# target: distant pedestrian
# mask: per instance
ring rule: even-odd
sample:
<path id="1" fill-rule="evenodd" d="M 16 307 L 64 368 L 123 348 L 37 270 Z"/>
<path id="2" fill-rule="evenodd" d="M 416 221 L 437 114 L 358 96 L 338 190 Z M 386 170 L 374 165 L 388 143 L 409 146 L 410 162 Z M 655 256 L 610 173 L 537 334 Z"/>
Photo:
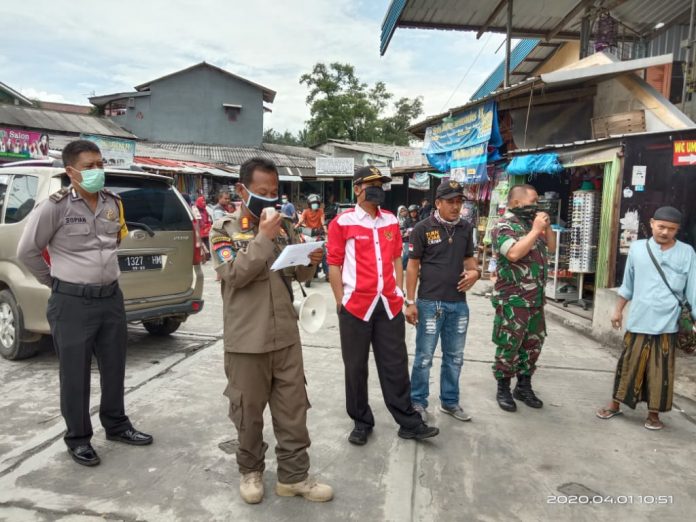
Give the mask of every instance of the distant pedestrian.
<path id="1" fill-rule="evenodd" d="M 120 273 L 117 252 L 121 240 L 128 232 L 120 196 L 104 188 L 105 180 L 102 154 L 92 141 L 78 140 L 67 144 L 62 153 L 67 176 L 72 184 L 39 204 L 30 216 L 19 243 L 17 256 L 39 282 L 53 289 L 46 309 L 55 349 L 59 359 L 61 412 L 68 428 L 64 440 L 74 461 L 84 466 L 95 466 L 101 462 L 90 442 L 93 434 L 90 418 L 90 381 L 92 355 L 97 358 L 101 387 L 100 420 L 108 439 L 134 445 L 152 444 L 152 437 L 135 429 L 124 410 L 124 383 L 126 359 L 127 327 L 123 296 L 118 281 Z M 49 267 L 43 257 L 44 248 L 48 250 L 51 262 Z"/>
<path id="2" fill-rule="evenodd" d="M 650 222 L 652 234 L 652 239 L 635 241 L 631 244 L 625 268 L 622 286 L 618 290 L 619 299 L 611 319 L 613 328 L 621 329 L 624 309 L 627 303 L 631 302 L 623 343 L 623 351 L 618 362 L 615 376 L 612 400 L 608 406 L 597 411 L 597 417 L 608 419 L 621 414 L 620 402 L 634 409 L 638 402 L 647 401 L 648 413 L 644 428 L 658 431 L 665 426 L 659 418 L 659 412 L 671 411 L 672 405 L 675 370 L 675 349 L 679 327 L 678 323 L 682 307 L 690 308 L 690 303 L 696 303 L 696 254 L 691 246 L 675 239 L 682 221 L 682 214 L 674 207 L 662 207 L 657 210 Z M 692 309 L 691 316 L 696 319 L 696 313 Z"/>
<path id="3" fill-rule="evenodd" d="M 217 195 L 217 204 L 213 207 L 212 216 L 212 221 L 214 222 L 225 217 L 229 212 L 229 206 L 231 202 L 229 190 L 220 190 Z"/>
<path id="4" fill-rule="evenodd" d="M 409 439 L 422 439 L 435 436 L 439 433 L 437 428 L 427 426 L 411 405 L 403 305 L 402 283 L 403 273 L 401 261 L 402 243 L 398 222 L 394 215 L 380 208 L 386 196 L 381 184 L 391 180 L 374 167 L 364 167 L 355 172 L 353 179 L 356 207 L 337 216 L 330 224 L 328 242 L 328 262 L 330 266 L 330 282 L 336 301 L 345 373 L 346 404 L 348 414 L 355 424 L 348 441 L 359 446 L 366 443 L 375 423 L 368 399 L 368 359 L 371 344 L 381 384 L 383 397 L 390 413 L 400 427 L 398 436 Z"/>
<path id="5" fill-rule="evenodd" d="M 498 383 L 497 402 L 504 411 L 516 411 L 516 404 L 513 397 L 534 408 L 541 408 L 544 404 L 534 393 L 531 382 L 546 334 L 544 310 L 544 293 L 548 268 L 548 251 L 555 251 L 555 234 L 551 228 L 549 215 L 538 210 L 538 195 L 534 187 L 527 185 L 518 185 L 511 188 L 508 195 L 507 212 L 499 221 L 492 233 L 492 241 L 497 260 L 497 276 L 493 300 L 495 315 L 492 339 L 496 346 L 495 361 L 493 367 L 494 375 Z M 517 383 L 512 396 L 510 392 L 511 379 L 517 375 Z"/>
<path id="6" fill-rule="evenodd" d="M 196 199 L 195 205 L 200 215 L 199 223 L 200 225 L 200 235 L 206 250 L 206 258 L 210 258 L 210 251 L 209 236 L 212 225 L 212 219 L 208 212 L 205 197 L 201 195 Z"/>
<path id="7" fill-rule="evenodd" d="M 426 198 L 422 200 L 421 207 L 419 213 L 419 221 L 420 221 L 429 217 L 432 213 L 432 206 L 428 199 Z"/>
<path id="8" fill-rule="evenodd" d="M 466 293 L 480 278 L 473 246 L 473 226 L 459 217 L 463 199 L 463 188 L 457 181 L 443 181 L 436 190 L 436 209 L 433 215 L 417 224 L 410 235 L 409 256 L 406 279 L 406 321 L 417 326 L 416 343 L 416 352 L 411 375 L 411 399 L 414 408 L 425 421 L 427 417 L 430 372 L 436 347 L 440 342 L 442 353 L 442 361 L 440 375 L 440 410 L 460 421 L 467 421 L 472 419 L 460 406 L 459 380 L 462 366 L 469 319 L 469 310 L 466 300 Z M 415 298 L 416 287 L 419 282 L 417 302 Z"/>

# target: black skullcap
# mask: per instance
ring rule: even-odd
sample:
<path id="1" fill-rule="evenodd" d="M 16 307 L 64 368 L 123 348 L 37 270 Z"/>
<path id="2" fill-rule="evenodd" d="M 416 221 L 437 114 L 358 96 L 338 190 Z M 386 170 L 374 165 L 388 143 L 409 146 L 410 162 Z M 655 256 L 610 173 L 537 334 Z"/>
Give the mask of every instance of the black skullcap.
<path id="1" fill-rule="evenodd" d="M 659 221 L 665 221 L 678 224 L 681 224 L 682 220 L 682 216 L 681 212 L 677 209 L 673 207 L 669 206 L 661 207 L 654 213 L 653 219 Z"/>

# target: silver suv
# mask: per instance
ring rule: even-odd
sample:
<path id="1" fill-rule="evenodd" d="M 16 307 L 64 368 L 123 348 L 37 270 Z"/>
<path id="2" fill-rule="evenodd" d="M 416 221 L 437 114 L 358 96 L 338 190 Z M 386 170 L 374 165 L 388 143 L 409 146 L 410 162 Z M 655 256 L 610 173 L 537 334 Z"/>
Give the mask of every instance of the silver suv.
<path id="1" fill-rule="evenodd" d="M 202 309 L 203 276 L 201 268 L 201 244 L 190 209 L 167 177 L 141 172 L 122 170 L 106 170 L 106 187 L 121 196 L 129 232 L 120 245 L 118 258 L 122 274 L 119 281 L 124 294 L 127 319 L 132 322 L 142 322 L 149 333 L 156 335 L 172 334 L 186 318 Z M 36 204 L 70 183 L 63 168 L 48 166 L 10 166 L 0 168 L 0 355 L 12 360 L 30 357 L 36 353 L 42 335 L 51 334 L 45 312 L 51 290 L 38 282 L 17 258 L 17 246 L 28 216 Z M 51 263 L 46 251 L 44 257 Z"/>

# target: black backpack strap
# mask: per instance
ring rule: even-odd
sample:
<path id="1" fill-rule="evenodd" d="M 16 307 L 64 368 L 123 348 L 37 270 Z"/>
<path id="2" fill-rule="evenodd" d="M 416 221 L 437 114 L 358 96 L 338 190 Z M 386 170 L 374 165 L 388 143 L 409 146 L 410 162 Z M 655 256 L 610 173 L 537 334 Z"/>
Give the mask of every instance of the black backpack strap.
<path id="1" fill-rule="evenodd" d="M 656 259 L 650 248 L 649 244 L 649 240 L 646 240 L 646 247 L 650 257 L 654 265 L 661 277 L 664 283 L 677 300 L 680 305 L 685 308 L 690 312 L 693 310 L 690 304 L 686 299 L 682 299 L 672 288 L 669 284 L 667 280 L 666 276 L 660 265 Z"/>

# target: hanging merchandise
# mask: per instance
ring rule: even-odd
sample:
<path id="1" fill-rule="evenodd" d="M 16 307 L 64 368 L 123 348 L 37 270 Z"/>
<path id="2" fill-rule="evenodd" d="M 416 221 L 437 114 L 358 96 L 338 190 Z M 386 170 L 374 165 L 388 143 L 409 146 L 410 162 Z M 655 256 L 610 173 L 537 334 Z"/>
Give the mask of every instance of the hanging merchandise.
<path id="1" fill-rule="evenodd" d="M 571 226 L 571 243 L 569 269 L 576 273 L 594 273 L 596 269 L 598 234 L 599 230 L 600 204 L 601 200 L 597 191 L 578 190 L 572 193 Z"/>
<path id="2" fill-rule="evenodd" d="M 430 188 L 430 174 L 426 172 L 421 173 L 415 173 L 408 181 L 408 186 L 410 189 L 422 191 L 428 191 Z"/>

